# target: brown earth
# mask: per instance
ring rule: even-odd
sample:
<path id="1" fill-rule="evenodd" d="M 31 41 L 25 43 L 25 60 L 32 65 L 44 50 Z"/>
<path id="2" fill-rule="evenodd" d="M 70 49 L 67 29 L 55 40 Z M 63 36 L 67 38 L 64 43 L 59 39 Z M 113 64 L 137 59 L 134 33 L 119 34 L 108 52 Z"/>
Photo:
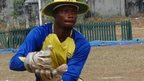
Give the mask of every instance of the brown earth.
<path id="1" fill-rule="evenodd" d="M 90 54 L 82 72 L 81 76 L 84 80 L 85 81 L 144 81 L 144 76 L 143 78 L 144 72 L 144 49 L 144 44 L 140 44 L 138 45 L 120 46 L 109 46 L 93 47 L 91 50 Z M 0 54 L 0 81 L 35 81 L 34 79 L 34 75 L 25 71 L 23 72 L 18 72 L 9 70 L 8 66 L 10 58 L 14 55 L 12 54 Z"/>
<path id="2" fill-rule="evenodd" d="M 144 50 L 144 44 L 140 44 L 138 45 L 120 46 L 111 46 L 97 47 L 93 47 L 91 51 L 90 55 L 88 59 L 82 74 L 82 79 L 83 77 L 84 81 L 144 81 L 144 76 L 143 78 L 144 72 L 144 56 L 143 52 L 144 54 L 143 48 Z"/>
<path id="3" fill-rule="evenodd" d="M 143 39 L 144 37 L 144 17 L 139 17 L 135 18 L 131 18 L 132 26 L 133 38 L 138 39 Z"/>

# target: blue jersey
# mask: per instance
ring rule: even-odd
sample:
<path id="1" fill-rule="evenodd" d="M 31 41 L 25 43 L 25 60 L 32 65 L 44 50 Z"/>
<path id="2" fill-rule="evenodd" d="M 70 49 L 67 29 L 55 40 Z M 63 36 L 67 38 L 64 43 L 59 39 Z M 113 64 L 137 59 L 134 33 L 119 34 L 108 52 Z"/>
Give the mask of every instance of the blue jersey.
<path id="1" fill-rule="evenodd" d="M 44 24 L 44 25 L 33 28 L 27 36 L 24 41 L 19 48 L 17 52 L 12 58 L 10 62 L 10 65 L 9 66 L 11 70 L 20 71 L 25 71 L 26 69 L 23 62 L 18 58 L 21 57 L 26 57 L 29 52 L 40 51 L 42 49 L 43 43 L 45 39 L 48 35 L 52 33 L 52 23 L 47 23 L 49 24 Z M 88 41 L 77 31 L 73 29 L 72 36 L 70 37 L 74 40 L 75 44 L 75 48 L 73 56 L 70 58 L 67 64 L 68 64 L 68 71 L 63 74 L 62 79 L 64 81 L 77 81 L 77 79 L 78 79 L 83 67 L 85 63 L 87 58 L 90 51 L 90 45 Z M 37 75 L 36 77 L 36 81 L 40 81 L 39 77 Z"/>

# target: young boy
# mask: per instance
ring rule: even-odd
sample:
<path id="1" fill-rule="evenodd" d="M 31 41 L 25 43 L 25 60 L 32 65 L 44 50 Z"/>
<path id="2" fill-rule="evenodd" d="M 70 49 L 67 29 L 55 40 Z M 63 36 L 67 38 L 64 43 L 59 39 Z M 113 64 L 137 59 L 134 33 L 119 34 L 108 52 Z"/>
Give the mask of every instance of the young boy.
<path id="1" fill-rule="evenodd" d="M 77 17 L 79 14 L 83 14 L 87 12 L 89 8 L 87 4 L 74 0 L 55 0 L 52 2 L 48 3 L 48 4 L 42 11 L 42 13 L 46 15 L 54 18 L 54 23 L 49 23 L 35 28 L 30 31 L 32 32 L 29 33 L 17 52 L 12 58 L 10 62 L 10 69 L 12 70 L 19 71 L 23 71 L 27 70 L 28 71 L 36 74 L 36 81 L 53 81 L 56 79 L 64 81 L 82 81 L 79 77 L 80 75 L 87 58 L 90 51 L 90 45 L 88 41 L 77 31 L 74 28 L 75 22 L 76 24 Z"/>

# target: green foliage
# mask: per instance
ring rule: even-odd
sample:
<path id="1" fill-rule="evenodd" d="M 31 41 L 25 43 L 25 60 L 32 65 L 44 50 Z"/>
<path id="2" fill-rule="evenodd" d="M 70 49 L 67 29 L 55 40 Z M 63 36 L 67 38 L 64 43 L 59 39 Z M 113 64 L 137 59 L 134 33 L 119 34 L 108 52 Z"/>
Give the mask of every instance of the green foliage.
<path id="1" fill-rule="evenodd" d="M 0 0 L 0 11 L 1 13 L 2 9 L 6 7 L 7 5 L 6 4 L 6 0 Z"/>
<path id="2" fill-rule="evenodd" d="M 13 13 L 14 17 L 21 15 L 22 15 L 23 12 L 23 8 L 25 0 L 14 0 L 13 4 L 14 8 L 14 12 Z"/>

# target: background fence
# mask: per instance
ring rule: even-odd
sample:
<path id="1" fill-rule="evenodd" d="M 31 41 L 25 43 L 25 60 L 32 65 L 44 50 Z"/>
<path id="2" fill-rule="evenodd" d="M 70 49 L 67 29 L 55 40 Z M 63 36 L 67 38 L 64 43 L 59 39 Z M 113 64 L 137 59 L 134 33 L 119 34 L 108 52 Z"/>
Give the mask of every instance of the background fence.
<path id="1" fill-rule="evenodd" d="M 27 28 L 29 29 L 16 29 L 4 32 L 5 31 L 1 31 L 0 34 L 0 40 L 1 48 L 16 48 L 22 43 L 24 39 L 31 29 L 32 28 Z"/>
<path id="2" fill-rule="evenodd" d="M 78 24 L 76 25 L 76 29 L 82 33 L 89 41 L 98 40 L 112 40 L 110 41 L 115 40 L 132 40 L 132 30 L 131 23 L 128 19 L 128 21 L 114 22 L 104 22 L 92 23 L 88 23 Z"/>
<path id="3" fill-rule="evenodd" d="M 90 23 L 82 23 L 76 24 L 76 27 L 75 28 L 83 34 L 89 41 L 98 40 L 105 40 L 103 41 L 111 40 L 109 41 L 118 40 L 132 40 L 132 35 L 131 22 L 129 21 L 122 21 L 120 22 L 106 22 Z M 0 40 L 1 48 L 16 48 L 21 44 L 28 33 L 32 28 L 28 28 L 30 29 L 15 29 L 8 31 L 5 32 L 3 31 L 0 32 Z M 120 34 L 116 33 L 119 32 L 120 32 Z"/>

